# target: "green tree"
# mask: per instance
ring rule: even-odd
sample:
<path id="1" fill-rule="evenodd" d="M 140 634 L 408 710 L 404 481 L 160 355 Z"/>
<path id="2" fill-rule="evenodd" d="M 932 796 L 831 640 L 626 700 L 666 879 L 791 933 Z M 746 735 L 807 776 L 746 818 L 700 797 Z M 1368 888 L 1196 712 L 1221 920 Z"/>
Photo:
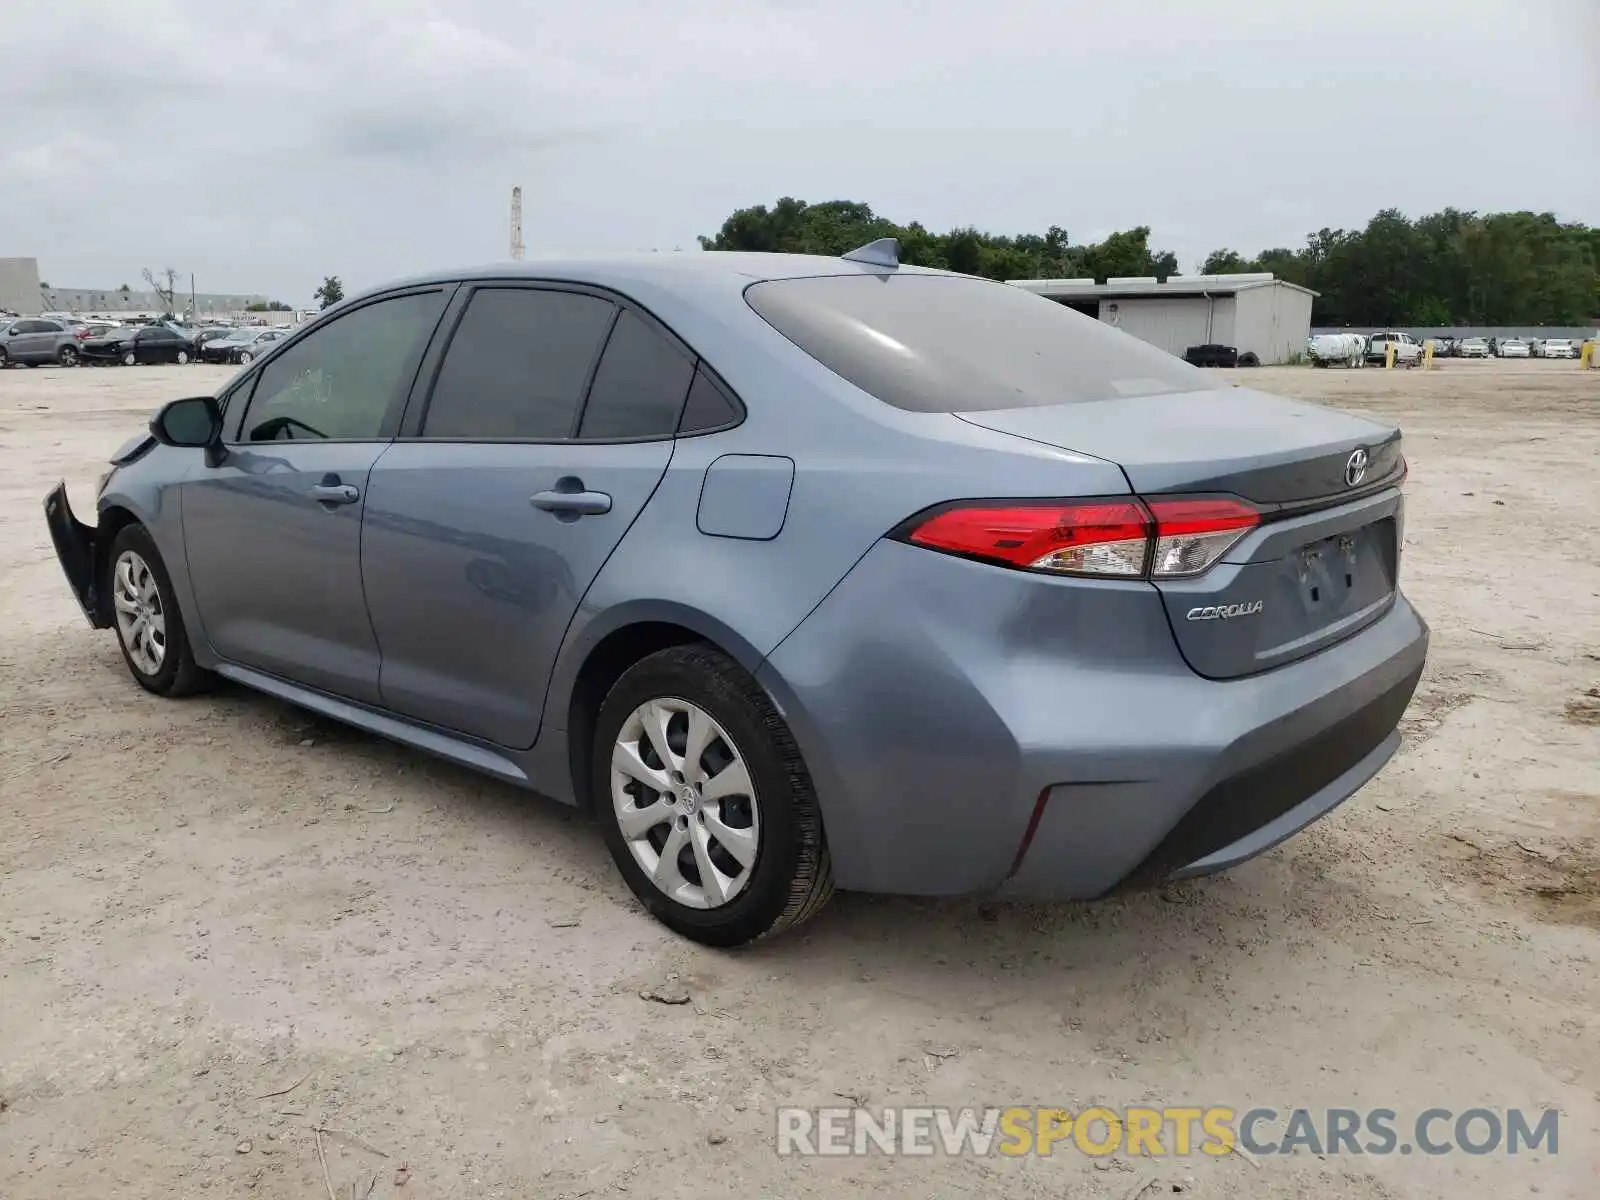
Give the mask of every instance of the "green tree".
<path id="1" fill-rule="evenodd" d="M 916 221 L 903 226 L 877 214 L 868 204 L 845 200 L 812 204 L 786 196 L 771 207 L 761 205 L 738 210 L 725 220 L 716 235 L 699 237 L 702 249 L 839 255 L 881 237 L 896 237 L 902 263 L 951 270 L 995 279 L 1125 275 L 1176 275 L 1177 257 L 1168 251 L 1151 252 L 1148 226 L 1115 234 L 1097 246 L 1071 246 L 1065 229 L 1052 225 L 1045 235 L 1006 236 L 989 234 L 967 225 L 939 235 Z"/>
<path id="2" fill-rule="evenodd" d="M 337 276 L 331 275 L 325 277 L 321 285 L 313 294 L 313 298 L 319 301 L 320 309 L 326 309 L 344 299 L 344 291 L 341 282 Z"/>
<path id="3" fill-rule="evenodd" d="M 1308 235 L 1302 248 L 1274 247 L 1252 256 L 1233 249 L 1216 250 L 1202 262 L 1202 274 L 1265 271 L 1318 292 L 1313 319 L 1327 325 L 1587 324 L 1600 312 L 1600 228 L 1560 221 L 1555 214 L 1527 212 L 1484 214 L 1450 208 L 1412 220 L 1394 208 L 1378 212 L 1362 229 L 1321 229 Z M 1179 267 L 1171 252 L 1151 249 L 1148 226 L 1120 231 L 1095 244 L 1073 244 L 1063 226 L 1051 225 L 1044 234 L 996 235 L 966 225 L 940 234 L 916 222 L 898 225 L 859 201 L 832 201 L 814 204 L 786 196 L 773 205 L 740 209 L 728 218 L 715 236 L 699 238 L 702 248 L 838 255 L 879 237 L 896 236 L 904 263 L 954 270 L 995 279 L 1142 276 L 1171 277 Z"/>
<path id="4" fill-rule="evenodd" d="M 1215 250 L 1205 259 L 1200 268 L 1200 274 L 1208 275 L 1245 273 L 1257 271 L 1259 267 L 1257 263 L 1246 259 L 1236 251 L 1229 249 Z"/>

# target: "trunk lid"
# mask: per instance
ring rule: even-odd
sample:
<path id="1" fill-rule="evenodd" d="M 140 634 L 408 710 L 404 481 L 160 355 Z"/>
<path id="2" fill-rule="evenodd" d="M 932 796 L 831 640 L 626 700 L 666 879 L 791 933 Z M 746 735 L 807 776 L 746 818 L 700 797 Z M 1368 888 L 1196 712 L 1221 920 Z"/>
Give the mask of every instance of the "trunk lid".
<path id="1" fill-rule="evenodd" d="M 1196 578 L 1157 580 L 1176 641 L 1190 667 L 1203 676 L 1221 679 L 1248 675 L 1302 658 L 1354 634 L 1387 611 L 1395 593 L 1404 517 L 1397 485 L 1403 471 L 1399 430 L 1354 415 L 1239 388 L 1073 404 L 956 414 L 971 424 L 1116 462 L 1137 494 L 1228 494 L 1248 500 L 1262 511 L 1262 524 L 1242 538 L 1210 570 Z"/>

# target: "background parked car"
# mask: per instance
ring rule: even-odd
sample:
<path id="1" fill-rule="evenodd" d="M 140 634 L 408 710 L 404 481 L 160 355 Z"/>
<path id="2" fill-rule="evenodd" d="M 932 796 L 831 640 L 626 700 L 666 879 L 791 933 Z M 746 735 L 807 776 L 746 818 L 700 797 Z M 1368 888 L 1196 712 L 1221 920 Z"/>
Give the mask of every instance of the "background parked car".
<path id="1" fill-rule="evenodd" d="M 216 363 L 237 363 L 251 361 L 266 349 L 272 342 L 264 340 L 271 331 L 261 328 L 230 329 L 225 337 L 206 340 L 199 348 L 199 356 L 203 362 Z M 248 358 L 240 358 L 241 354 L 249 354 Z"/>
<path id="2" fill-rule="evenodd" d="M 0 336 L 0 368 L 12 363 L 31 366 L 54 362 L 64 366 L 76 366 L 80 358 L 80 343 L 73 324 L 64 319 L 20 318 L 9 325 Z"/>
<path id="3" fill-rule="evenodd" d="M 1502 358 L 1530 358 L 1530 352 L 1527 343 L 1516 339 L 1500 339 L 1497 344 L 1498 355 Z"/>
<path id="4" fill-rule="evenodd" d="M 1541 348 L 1541 356 L 1547 358 L 1568 358 L 1575 359 L 1580 355 L 1576 345 L 1571 339 L 1544 339 Z"/>
<path id="5" fill-rule="evenodd" d="M 1490 358 L 1491 354 L 1489 342 L 1483 338 L 1477 337 L 1470 337 L 1462 340 L 1456 345 L 1456 355 L 1463 358 Z"/>
<path id="6" fill-rule="evenodd" d="M 193 358 L 193 348 L 188 339 L 163 324 L 134 329 L 122 328 L 102 337 L 81 343 L 84 360 L 127 365 L 158 363 L 188 363 Z"/>
<path id="7" fill-rule="evenodd" d="M 197 355 L 203 363 L 229 363 L 234 361 L 233 351 L 258 336 L 259 331 L 247 329 L 232 329 L 217 337 L 208 337 L 201 341 L 197 347 Z"/>
<path id="8" fill-rule="evenodd" d="M 1407 333 L 1396 331 L 1384 331 L 1373 334 L 1368 342 L 1366 356 L 1367 363 L 1382 364 L 1387 361 L 1387 349 L 1392 344 L 1395 348 L 1395 362 L 1397 366 L 1415 366 L 1421 361 L 1422 346 Z"/>
<path id="9" fill-rule="evenodd" d="M 267 352 L 273 344 L 288 337 L 291 331 L 286 329 L 258 329 L 250 331 L 253 336 L 233 349 L 231 361 L 241 365 L 246 365 Z"/>
<path id="10" fill-rule="evenodd" d="M 207 361 L 203 351 L 208 344 L 221 341 L 232 336 L 237 332 L 231 327 L 223 326 L 203 327 L 195 332 L 193 339 L 197 361 Z"/>

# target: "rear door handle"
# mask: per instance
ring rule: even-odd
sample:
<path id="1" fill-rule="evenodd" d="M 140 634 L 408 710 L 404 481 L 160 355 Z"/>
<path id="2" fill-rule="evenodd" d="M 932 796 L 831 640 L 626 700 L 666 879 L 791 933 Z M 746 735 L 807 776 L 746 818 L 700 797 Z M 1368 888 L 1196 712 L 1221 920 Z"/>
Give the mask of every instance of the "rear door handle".
<path id="1" fill-rule="evenodd" d="M 311 488 L 309 493 L 318 503 L 340 505 L 356 503 L 360 497 L 359 489 L 353 485 L 343 484 L 321 484 Z"/>
<path id="2" fill-rule="evenodd" d="M 583 491 L 547 490 L 535 494 L 529 499 L 533 506 L 541 510 L 561 515 L 570 514 L 577 516 L 606 514 L 611 510 L 612 502 L 610 495 L 601 492 Z"/>

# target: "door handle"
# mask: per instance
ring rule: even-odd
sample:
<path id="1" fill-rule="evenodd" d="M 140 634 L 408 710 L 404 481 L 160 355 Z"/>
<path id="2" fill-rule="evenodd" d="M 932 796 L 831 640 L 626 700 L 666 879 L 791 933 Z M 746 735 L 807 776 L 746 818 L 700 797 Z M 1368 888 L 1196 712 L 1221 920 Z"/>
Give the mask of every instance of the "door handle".
<path id="1" fill-rule="evenodd" d="M 318 503 L 340 505 L 355 503 L 360 497 L 359 489 L 353 485 L 343 484 L 321 484 L 311 488 L 309 493 Z"/>
<path id="2" fill-rule="evenodd" d="M 611 511 L 612 499 L 608 494 L 590 491 L 547 490 L 535 494 L 529 499 L 533 506 L 541 510 L 561 515 L 570 514 L 574 516 L 602 515 Z"/>

